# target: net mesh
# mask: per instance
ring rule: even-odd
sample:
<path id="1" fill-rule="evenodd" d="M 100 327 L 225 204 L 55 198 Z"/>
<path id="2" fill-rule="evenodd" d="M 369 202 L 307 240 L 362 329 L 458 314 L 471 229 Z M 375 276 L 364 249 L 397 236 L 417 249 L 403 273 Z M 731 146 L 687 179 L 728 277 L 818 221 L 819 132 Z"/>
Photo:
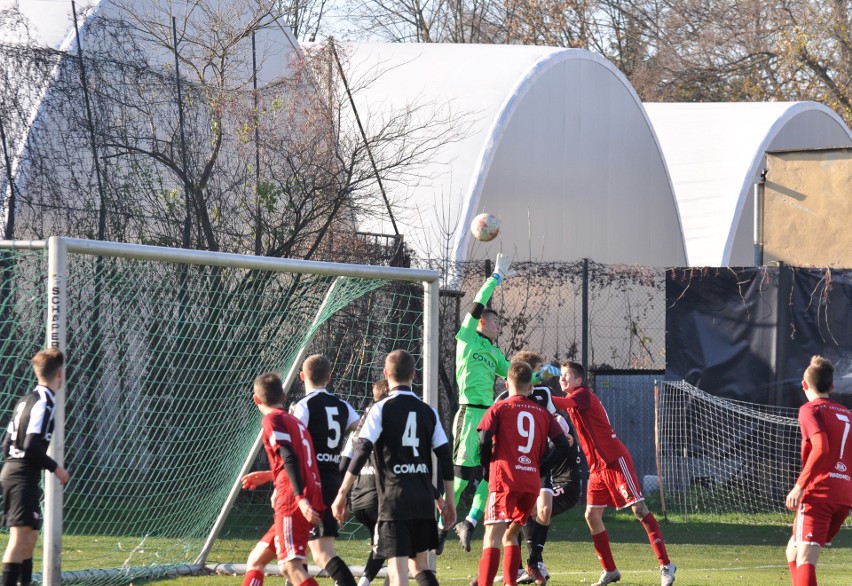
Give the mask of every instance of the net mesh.
<path id="1" fill-rule="evenodd" d="M 711 395 L 683 381 L 661 383 L 658 407 L 660 473 L 667 511 L 685 514 L 697 513 L 715 515 L 738 513 L 748 514 L 775 513 L 787 520 L 789 516 L 785 508 L 785 498 L 800 471 L 800 432 L 795 408 L 766 406 L 726 399 Z"/>
<path id="2" fill-rule="evenodd" d="M 257 436 L 261 417 L 250 397 L 253 379 L 266 370 L 286 374 L 303 346 L 327 354 L 333 363 L 334 381 L 330 387 L 360 409 L 365 405 L 389 350 L 404 347 L 413 353 L 421 368 L 422 286 L 398 282 L 167 263 L 154 261 L 69 255 L 67 277 L 68 302 L 65 464 L 73 478 L 64 489 L 63 572 L 82 570 L 85 583 L 118 584 L 168 574 L 176 567 L 194 563 Z M 45 336 L 46 258 L 43 252 L 9 252 L 3 260 L 2 339 L 4 422 L 17 398 L 34 385 L 28 358 L 42 346 Z M 268 492 L 242 493 L 228 519 L 222 537 L 259 537 L 272 524 Z M 218 542 L 210 561 L 242 561 L 248 551 L 230 552 L 226 538 Z M 298 383 L 288 390 L 288 404 L 304 394 Z M 255 466 L 268 468 L 261 457 Z M 34 564 L 40 568 L 40 547 Z M 98 571 L 118 567 L 119 573 Z"/>

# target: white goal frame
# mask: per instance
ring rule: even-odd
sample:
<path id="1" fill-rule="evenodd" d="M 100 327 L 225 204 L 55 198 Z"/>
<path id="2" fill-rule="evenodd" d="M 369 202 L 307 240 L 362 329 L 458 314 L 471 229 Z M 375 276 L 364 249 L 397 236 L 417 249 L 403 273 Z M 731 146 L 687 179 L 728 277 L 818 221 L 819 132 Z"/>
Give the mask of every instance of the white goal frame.
<path id="1" fill-rule="evenodd" d="M 67 259 L 69 254 L 111 257 L 260 270 L 287 273 L 302 273 L 327 276 L 360 278 L 421 283 L 424 289 L 423 334 L 423 399 L 431 406 L 437 409 L 439 393 L 438 360 L 440 271 L 433 270 L 311 261 L 163 247 L 53 236 L 46 240 L 18 241 L 0 240 L 0 249 L 15 249 L 46 250 L 48 258 L 46 347 L 55 347 L 66 352 L 67 296 Z M 44 481 L 45 495 L 42 583 L 48 586 L 60 586 L 62 577 L 61 564 L 63 513 L 63 489 L 54 475 L 47 474 Z M 240 477 L 251 465 L 262 444 L 258 439 L 249 455 L 194 566 L 203 566 L 217 536 L 240 489 Z M 65 386 L 55 394 L 55 427 L 49 453 L 60 465 L 64 465 L 65 408 Z M 307 351 L 306 345 L 300 351 L 284 383 L 286 388 L 298 373 L 299 364 Z"/>

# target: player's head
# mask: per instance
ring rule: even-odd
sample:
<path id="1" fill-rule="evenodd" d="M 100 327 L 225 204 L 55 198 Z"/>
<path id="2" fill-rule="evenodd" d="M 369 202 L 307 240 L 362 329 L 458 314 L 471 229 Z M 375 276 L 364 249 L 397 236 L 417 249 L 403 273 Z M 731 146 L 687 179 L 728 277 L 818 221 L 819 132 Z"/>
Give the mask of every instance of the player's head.
<path id="1" fill-rule="evenodd" d="M 39 383 L 44 384 L 50 382 L 58 382 L 64 374 L 64 356 L 61 350 L 57 348 L 50 348 L 37 352 L 33 357 L 31 363 Z"/>
<path id="2" fill-rule="evenodd" d="M 499 315 L 494 309 L 486 308 L 483 312 L 477 326 L 477 331 L 484 335 L 493 341 L 498 338 L 501 330 L 501 325 Z"/>
<path id="3" fill-rule="evenodd" d="M 542 356 L 532 351 L 521 350 L 512 357 L 511 361 L 516 361 L 525 362 L 530 365 L 533 371 L 538 371 L 544 362 Z"/>
<path id="4" fill-rule="evenodd" d="M 415 373 L 415 362 L 413 356 L 408 352 L 401 349 L 397 349 L 388 354 L 385 362 L 384 373 L 389 386 L 405 385 L 410 386 L 414 379 Z"/>
<path id="5" fill-rule="evenodd" d="M 573 361 L 565 361 L 560 364 L 561 373 L 560 380 L 560 386 L 563 391 L 570 392 L 582 386 L 585 378 L 585 370 L 580 363 Z"/>
<path id="6" fill-rule="evenodd" d="M 377 402 L 386 397 L 389 393 L 389 388 L 388 383 L 386 379 L 380 379 L 373 384 L 372 390 L 373 400 Z"/>
<path id="7" fill-rule="evenodd" d="M 331 376 L 331 363 L 327 357 L 321 354 L 314 354 L 304 360 L 300 374 L 300 378 L 311 388 L 325 388 L 329 383 Z"/>
<path id="8" fill-rule="evenodd" d="M 284 394 L 283 385 L 280 377 L 277 373 L 269 372 L 260 375 L 255 379 L 253 387 L 255 403 L 259 405 L 272 406 L 281 405 L 284 401 Z"/>
<path id="9" fill-rule="evenodd" d="M 833 389 L 834 367 L 831 361 L 819 355 L 814 355 L 804 373 L 803 382 L 803 389 L 807 390 L 810 389 L 821 394 L 827 394 Z"/>
<path id="10" fill-rule="evenodd" d="M 530 394 L 532 386 L 532 375 L 533 371 L 528 363 L 520 361 L 512 361 L 508 369 L 507 382 L 510 395 L 520 395 L 527 396 Z"/>

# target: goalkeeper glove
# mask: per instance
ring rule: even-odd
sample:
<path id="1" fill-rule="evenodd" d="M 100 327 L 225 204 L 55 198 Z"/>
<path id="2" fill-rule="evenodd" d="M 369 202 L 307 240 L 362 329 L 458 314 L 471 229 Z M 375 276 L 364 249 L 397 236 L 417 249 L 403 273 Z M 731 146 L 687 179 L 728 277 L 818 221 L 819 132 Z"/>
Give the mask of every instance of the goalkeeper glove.
<path id="1" fill-rule="evenodd" d="M 561 373 L 560 369 L 550 364 L 545 364 L 539 372 L 540 379 L 544 381 L 548 380 L 553 377 L 560 377 Z"/>
<path id="2" fill-rule="evenodd" d="M 507 278 L 513 275 L 514 271 L 510 271 L 510 261 L 506 255 L 502 253 L 498 253 L 495 263 L 495 271 L 492 276 L 497 279 L 499 285 Z"/>

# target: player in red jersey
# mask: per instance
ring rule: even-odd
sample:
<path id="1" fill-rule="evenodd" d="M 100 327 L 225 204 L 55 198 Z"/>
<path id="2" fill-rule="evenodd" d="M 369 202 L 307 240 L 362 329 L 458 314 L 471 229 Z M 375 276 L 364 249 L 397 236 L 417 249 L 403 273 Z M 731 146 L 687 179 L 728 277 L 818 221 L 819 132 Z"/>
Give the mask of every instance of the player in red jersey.
<path id="1" fill-rule="evenodd" d="M 797 512 L 791 536 L 786 551 L 793 586 L 816 586 L 816 565 L 822 547 L 829 544 L 842 526 L 852 506 L 852 411 L 828 397 L 833 388 L 834 366 L 830 361 L 820 356 L 813 356 L 804 374 L 802 385 L 807 401 L 798 411 L 802 437 L 802 471 L 786 499 L 787 508 Z"/>
<path id="2" fill-rule="evenodd" d="M 282 573 L 295 586 L 318 586 L 316 581 L 307 574 L 304 564 L 310 531 L 321 520 L 324 509 L 319 471 L 311 438 L 303 424 L 284 409 L 284 392 L 281 378 L 275 373 L 267 373 L 257 377 L 254 383 L 254 400 L 264 417 L 261 424 L 263 444 L 272 470 L 253 473 L 242 480 L 244 488 L 253 488 L 272 479 L 275 488 L 272 498 L 274 513 L 273 526 L 250 554 L 250 563 L 243 582 L 243 586 L 261 586 L 264 578 L 263 567 L 271 558 L 269 546 L 273 543 Z"/>
<path id="3" fill-rule="evenodd" d="M 557 422 L 547 410 L 528 398 L 531 390 L 532 369 L 526 362 L 510 363 L 507 379 L 509 398 L 496 403 L 488 409 L 478 427 L 480 438 L 480 459 L 489 488 L 485 517 L 485 533 L 483 543 L 483 554 L 479 564 L 478 584 L 491 585 L 499 567 L 501 542 L 506 554 L 504 560 L 504 582 L 513 586 L 517 584 L 516 572 L 521 558 L 518 536 L 538 498 L 541 484 L 540 467 L 549 464 L 542 461 L 549 437 L 557 447 L 549 459 L 558 458 L 568 449 L 568 442 Z"/>
<path id="4" fill-rule="evenodd" d="M 676 568 L 669 558 L 658 522 L 646 506 L 631 457 L 626 447 L 616 436 L 603 405 L 591 389 L 583 385 L 586 370 L 579 363 L 568 361 L 561 364 L 560 386 L 567 396 L 552 398 L 556 407 L 567 412 L 573 423 L 589 467 L 589 478 L 586 498 L 587 506 L 585 516 L 603 570 L 598 582 L 592 586 L 602 586 L 619 581 L 621 575 L 614 562 L 607 531 L 602 520 L 604 509 L 610 505 L 620 509 L 630 507 L 641 522 L 647 534 L 652 547 L 660 563 L 661 586 L 669 586 L 674 582 Z"/>

